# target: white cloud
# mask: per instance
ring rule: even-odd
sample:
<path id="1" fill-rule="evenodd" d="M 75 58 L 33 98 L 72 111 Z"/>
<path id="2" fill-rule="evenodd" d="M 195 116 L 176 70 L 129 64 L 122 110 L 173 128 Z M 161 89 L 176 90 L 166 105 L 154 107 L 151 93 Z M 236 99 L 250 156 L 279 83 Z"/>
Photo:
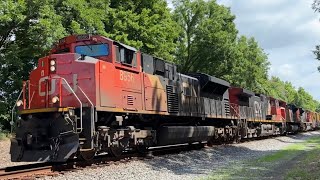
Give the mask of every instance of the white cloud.
<path id="1" fill-rule="evenodd" d="M 308 21 L 303 24 L 302 24 L 296 28 L 296 31 L 303 33 L 304 32 L 308 32 L 314 35 L 315 36 L 319 36 L 320 32 L 320 24 L 318 19 L 312 19 Z"/>
<path id="2" fill-rule="evenodd" d="M 280 66 L 280 74 L 283 76 L 289 77 L 294 75 L 294 67 L 292 65 L 288 64 L 284 64 Z"/>

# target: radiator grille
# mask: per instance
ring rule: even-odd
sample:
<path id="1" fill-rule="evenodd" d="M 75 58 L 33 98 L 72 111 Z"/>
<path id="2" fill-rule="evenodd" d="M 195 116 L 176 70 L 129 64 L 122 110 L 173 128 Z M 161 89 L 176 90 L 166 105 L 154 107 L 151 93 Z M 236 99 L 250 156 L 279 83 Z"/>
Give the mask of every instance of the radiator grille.
<path id="1" fill-rule="evenodd" d="M 167 93 L 167 98 L 168 112 L 171 113 L 178 113 L 179 111 L 179 101 L 178 94 L 174 92 L 173 86 L 168 86 L 166 87 Z"/>
<path id="2" fill-rule="evenodd" d="M 127 95 L 127 105 L 134 105 L 134 97 L 131 95 Z"/>
<path id="3" fill-rule="evenodd" d="M 230 107 L 229 100 L 228 99 L 224 99 L 225 109 L 225 114 L 226 116 L 230 116 Z"/>

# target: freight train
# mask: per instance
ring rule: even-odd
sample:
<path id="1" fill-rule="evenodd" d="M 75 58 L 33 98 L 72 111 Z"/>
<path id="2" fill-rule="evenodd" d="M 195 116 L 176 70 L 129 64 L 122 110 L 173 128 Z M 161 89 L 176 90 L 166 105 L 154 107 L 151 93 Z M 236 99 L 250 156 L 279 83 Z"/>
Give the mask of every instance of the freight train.
<path id="1" fill-rule="evenodd" d="M 184 74 L 179 72 L 176 65 L 159 58 L 142 52 L 132 47 L 99 35 L 85 35 L 73 35 L 63 38 L 53 47 L 48 56 L 39 59 L 37 67 L 30 73 L 29 81 L 24 81 L 22 90 L 16 104 L 19 114 L 15 127 L 15 137 L 11 139 L 10 153 L 12 162 L 25 161 L 39 161 L 62 162 L 75 157 L 90 161 L 96 154 L 107 153 L 113 156 L 120 156 L 123 152 L 131 150 L 142 152 L 151 147 L 155 147 L 181 144 L 204 143 L 213 143 L 217 141 L 238 141 L 242 139 L 266 136 L 281 135 L 318 128 L 320 115 L 266 95 L 258 94 L 242 88 L 232 87 L 227 81 L 202 73 L 192 73 Z"/>

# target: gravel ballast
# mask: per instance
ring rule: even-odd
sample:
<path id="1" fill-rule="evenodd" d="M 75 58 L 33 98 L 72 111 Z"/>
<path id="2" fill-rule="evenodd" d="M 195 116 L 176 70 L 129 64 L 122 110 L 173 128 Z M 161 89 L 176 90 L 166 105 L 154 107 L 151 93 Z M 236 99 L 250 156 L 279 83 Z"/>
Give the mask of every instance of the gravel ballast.
<path id="1" fill-rule="evenodd" d="M 20 162 L 11 162 L 10 157 L 10 153 L 9 155 L 10 149 L 10 140 L 8 139 L 4 139 L 6 140 L 1 140 L 0 143 L 0 168 L 4 168 L 10 166 L 14 166 L 26 164 L 30 164 L 32 163 Z"/>
<path id="2" fill-rule="evenodd" d="M 168 179 L 173 180 L 192 179 L 196 179 L 205 177 L 209 174 L 222 167 L 235 164 L 246 160 L 258 158 L 280 150 L 291 144 L 301 142 L 311 137 L 320 136 L 320 131 L 313 131 L 295 135 L 277 137 L 273 138 L 228 145 L 221 145 L 205 148 L 201 150 L 186 151 L 179 154 L 172 154 L 160 156 L 157 156 L 151 159 L 139 160 L 135 160 L 125 163 L 107 165 L 103 167 L 87 168 L 86 169 L 74 172 L 66 172 L 65 174 L 54 177 L 45 177 L 45 179 L 55 179 L 59 180 L 66 179 L 82 179 L 84 180 L 97 179 L 122 180 L 123 179 L 129 180 L 133 179 L 142 180 L 151 180 Z"/>

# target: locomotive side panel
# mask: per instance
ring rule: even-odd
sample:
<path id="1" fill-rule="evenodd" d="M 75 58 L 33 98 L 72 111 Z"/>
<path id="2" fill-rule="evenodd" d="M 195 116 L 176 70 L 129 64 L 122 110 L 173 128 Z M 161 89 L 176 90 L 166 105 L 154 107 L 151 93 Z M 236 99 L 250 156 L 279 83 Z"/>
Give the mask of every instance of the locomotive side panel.
<path id="1" fill-rule="evenodd" d="M 143 83 L 145 110 L 147 111 L 151 111 L 156 114 L 159 113 L 176 116 L 181 115 L 181 97 L 179 93 L 180 91 L 179 79 L 177 73 L 176 66 L 163 60 L 144 53 L 141 56 L 141 62 L 143 70 Z"/>
<path id="2" fill-rule="evenodd" d="M 142 85 L 140 65 L 140 57 L 136 50 L 132 49 L 128 49 L 128 47 L 121 44 L 116 43 L 113 47 L 114 52 L 114 59 L 113 63 L 101 62 L 100 69 L 100 102 L 103 107 L 119 108 L 125 111 L 138 111 L 143 110 L 142 93 Z"/>
<path id="3" fill-rule="evenodd" d="M 145 104 L 145 110 L 150 111 L 155 111 L 166 112 L 167 110 L 167 99 L 166 90 L 162 84 L 160 79 L 157 75 L 153 75 L 144 73 L 143 78 L 144 76 L 144 81 Z"/>
<path id="4" fill-rule="evenodd" d="M 114 65 L 111 63 L 100 61 L 99 66 L 99 94 L 100 106 L 107 107 L 116 108 L 114 107 L 119 107 L 122 105 L 117 100 L 121 98 L 119 97 L 114 95 L 116 92 L 114 85 L 115 84 L 114 80 L 115 81 Z"/>

